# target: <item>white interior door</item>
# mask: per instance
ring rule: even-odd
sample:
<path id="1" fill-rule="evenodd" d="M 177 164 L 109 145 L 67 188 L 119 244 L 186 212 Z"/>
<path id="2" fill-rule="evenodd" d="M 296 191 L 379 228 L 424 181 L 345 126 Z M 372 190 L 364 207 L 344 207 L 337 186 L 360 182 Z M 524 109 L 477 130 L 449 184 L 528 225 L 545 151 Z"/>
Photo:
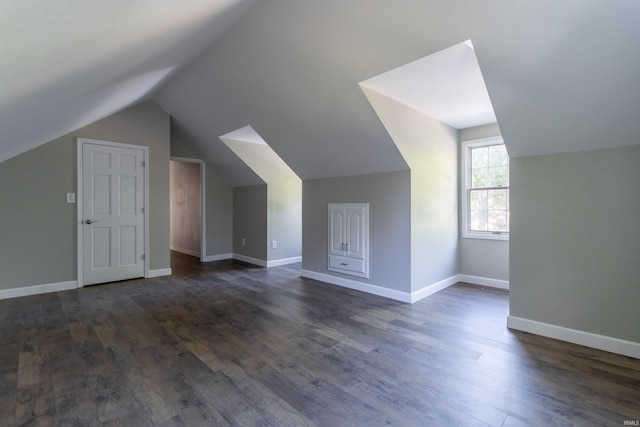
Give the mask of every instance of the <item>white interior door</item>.
<path id="1" fill-rule="evenodd" d="M 143 277 L 145 272 L 144 253 L 144 236 L 145 224 L 144 205 L 145 153 L 142 149 L 128 148 L 118 145 L 103 145 L 84 142 L 82 146 L 82 246 L 83 284 L 87 285 Z"/>

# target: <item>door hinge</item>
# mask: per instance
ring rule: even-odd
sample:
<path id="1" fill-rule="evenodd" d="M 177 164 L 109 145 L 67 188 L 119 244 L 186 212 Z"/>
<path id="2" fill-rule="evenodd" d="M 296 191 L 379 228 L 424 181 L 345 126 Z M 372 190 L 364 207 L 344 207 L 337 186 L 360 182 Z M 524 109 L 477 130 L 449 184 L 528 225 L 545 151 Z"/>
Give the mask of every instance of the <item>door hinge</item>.
<path id="1" fill-rule="evenodd" d="M 142 162 L 141 160 L 142 167 L 145 167 L 146 166 L 146 162 L 143 160 Z"/>
<path id="2" fill-rule="evenodd" d="M 143 261 L 144 260 L 146 259 L 146 255 L 144 254 L 143 253 L 141 257 Z"/>

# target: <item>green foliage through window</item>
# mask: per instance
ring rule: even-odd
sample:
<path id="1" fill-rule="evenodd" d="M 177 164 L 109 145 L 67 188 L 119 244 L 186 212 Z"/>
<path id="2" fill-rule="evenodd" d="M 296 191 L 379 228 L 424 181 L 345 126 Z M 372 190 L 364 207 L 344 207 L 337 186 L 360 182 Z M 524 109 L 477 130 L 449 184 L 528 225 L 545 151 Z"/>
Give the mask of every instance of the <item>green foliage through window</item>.
<path id="1" fill-rule="evenodd" d="M 469 230 L 475 232 L 484 232 L 507 233 L 509 229 L 509 158 L 504 144 L 490 145 L 470 148 L 470 180 L 471 187 L 468 191 Z"/>

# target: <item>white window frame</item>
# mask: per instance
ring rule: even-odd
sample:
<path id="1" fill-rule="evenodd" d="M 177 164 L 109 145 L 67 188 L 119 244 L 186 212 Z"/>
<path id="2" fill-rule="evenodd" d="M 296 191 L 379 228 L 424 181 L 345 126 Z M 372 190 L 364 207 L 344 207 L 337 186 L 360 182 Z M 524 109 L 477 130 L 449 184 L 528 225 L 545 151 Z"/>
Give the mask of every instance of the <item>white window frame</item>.
<path id="1" fill-rule="evenodd" d="M 461 192 L 461 203 L 462 209 L 461 213 L 462 223 L 462 237 L 466 238 L 508 241 L 510 232 L 473 231 L 469 230 L 470 224 L 469 195 L 471 187 L 471 149 L 476 148 L 493 145 L 504 144 L 502 137 L 497 136 L 495 137 L 485 138 L 466 141 L 461 142 L 461 181 L 462 185 Z M 510 193 L 510 184 L 508 188 Z"/>

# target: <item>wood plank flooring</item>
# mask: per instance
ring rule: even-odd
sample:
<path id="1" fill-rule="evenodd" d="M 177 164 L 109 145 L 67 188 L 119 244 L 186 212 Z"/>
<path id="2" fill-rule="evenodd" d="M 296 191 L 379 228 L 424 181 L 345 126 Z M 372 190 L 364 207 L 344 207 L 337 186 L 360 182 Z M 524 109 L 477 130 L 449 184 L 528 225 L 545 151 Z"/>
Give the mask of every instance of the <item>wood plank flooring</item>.
<path id="1" fill-rule="evenodd" d="M 75 290 L 0 301 L 0 426 L 459 426 L 620 426 L 640 420 L 640 361 L 507 329 L 508 295 L 504 292 L 457 284 L 412 306 L 298 277 L 300 265 L 263 269 L 232 261 L 199 264 L 194 258 L 175 253 L 171 256 L 175 276 L 102 285 Z"/>

